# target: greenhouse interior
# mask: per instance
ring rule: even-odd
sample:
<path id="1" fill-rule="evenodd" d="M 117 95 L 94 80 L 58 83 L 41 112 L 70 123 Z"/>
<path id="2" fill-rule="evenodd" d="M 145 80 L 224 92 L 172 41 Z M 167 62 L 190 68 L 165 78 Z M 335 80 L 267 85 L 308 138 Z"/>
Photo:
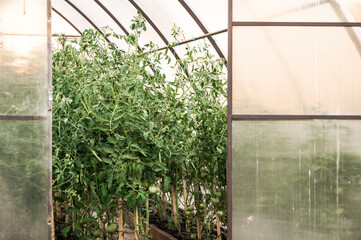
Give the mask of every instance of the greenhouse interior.
<path id="1" fill-rule="evenodd" d="M 0 0 L 0 240 L 169 240 L 302 240 L 361 240 L 361 0 L 23 0 Z"/>

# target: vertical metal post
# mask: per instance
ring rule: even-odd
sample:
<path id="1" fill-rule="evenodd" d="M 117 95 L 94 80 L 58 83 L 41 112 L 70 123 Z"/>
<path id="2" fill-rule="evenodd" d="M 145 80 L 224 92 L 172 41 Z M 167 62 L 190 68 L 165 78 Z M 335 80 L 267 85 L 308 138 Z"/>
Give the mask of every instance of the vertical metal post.
<path id="1" fill-rule="evenodd" d="M 52 36 L 51 19 L 52 21 L 51 15 L 52 11 L 51 4 L 51 0 L 47 0 L 47 93 L 48 105 L 47 103 L 48 110 L 47 117 L 47 121 L 46 154 L 46 161 L 47 183 L 47 195 L 48 211 L 48 215 L 47 219 L 48 229 L 47 238 L 50 240 L 52 231 L 52 220 L 53 222 L 52 213 L 52 62 L 51 41 Z"/>
<path id="2" fill-rule="evenodd" d="M 228 90 L 227 117 L 227 239 L 230 240 L 232 239 L 232 31 L 233 13 L 232 15 L 233 4 L 233 0 L 228 0 Z"/>

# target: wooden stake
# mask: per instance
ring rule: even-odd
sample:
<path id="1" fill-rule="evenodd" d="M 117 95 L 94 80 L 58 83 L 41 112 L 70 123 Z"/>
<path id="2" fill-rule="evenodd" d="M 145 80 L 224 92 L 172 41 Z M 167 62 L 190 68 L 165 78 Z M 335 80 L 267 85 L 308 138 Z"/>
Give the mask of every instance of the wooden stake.
<path id="1" fill-rule="evenodd" d="M 173 217 L 175 225 L 178 226 L 177 215 L 177 206 L 176 197 L 175 188 L 174 184 L 171 184 L 172 201 L 173 209 Z"/>
<path id="2" fill-rule="evenodd" d="M 183 190 L 184 204 L 185 208 L 187 208 L 187 182 L 185 178 L 183 176 Z"/>
<path id="3" fill-rule="evenodd" d="M 75 213 L 73 213 L 73 221 L 76 222 L 77 218 L 77 214 Z M 73 232 L 77 231 L 76 230 L 74 222 L 72 228 Z"/>
<path id="4" fill-rule="evenodd" d="M 135 239 L 138 240 L 139 240 L 138 233 L 139 235 L 139 221 L 138 208 L 136 208 L 135 211 Z"/>
<path id="5" fill-rule="evenodd" d="M 197 227 L 197 239 L 200 240 L 201 240 L 201 222 L 199 217 L 197 213 L 196 217 Z M 196 201 L 197 209 L 199 211 L 200 200 L 199 193 Z M 195 188 L 195 190 L 198 194 L 200 191 L 200 189 L 199 182 L 197 182 Z"/>
<path id="6" fill-rule="evenodd" d="M 56 206 L 55 211 L 56 209 L 56 217 L 59 221 L 61 218 L 61 207 L 60 206 Z M 54 195 L 55 197 L 59 197 L 60 196 L 59 192 L 55 192 Z"/>
<path id="7" fill-rule="evenodd" d="M 67 212 L 69 208 L 68 204 L 66 202 L 65 207 L 65 223 L 68 224 L 69 224 L 69 219 L 70 221 L 69 217 L 69 214 Z"/>
<path id="8" fill-rule="evenodd" d="M 220 220 L 217 214 L 217 209 L 215 206 L 216 220 L 217 228 L 217 232 L 218 240 L 222 240 L 221 231 L 221 227 Z M 216 190 L 216 186 L 215 184 L 216 180 L 214 177 L 213 182 L 213 191 L 215 194 Z"/>
<path id="9" fill-rule="evenodd" d="M 120 198 L 118 202 L 118 227 L 119 235 L 118 240 L 124 240 L 124 236 L 123 223 L 123 215 L 122 202 L 122 198 Z"/>
<path id="10" fill-rule="evenodd" d="M 51 229 L 52 235 L 52 240 L 56 240 L 55 231 L 55 224 L 54 213 L 54 209 L 53 204 L 54 206 L 54 201 L 52 201 L 52 231 Z"/>

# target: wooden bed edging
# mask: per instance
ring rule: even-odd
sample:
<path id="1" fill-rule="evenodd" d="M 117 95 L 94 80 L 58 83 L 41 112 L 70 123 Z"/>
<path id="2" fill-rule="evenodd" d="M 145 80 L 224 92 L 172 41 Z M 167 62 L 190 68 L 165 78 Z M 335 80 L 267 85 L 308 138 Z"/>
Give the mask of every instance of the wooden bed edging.
<path id="1" fill-rule="evenodd" d="M 171 235 L 165 232 L 157 227 L 153 225 L 151 225 L 150 232 L 149 232 L 152 237 L 152 240 L 178 240 L 175 238 Z"/>

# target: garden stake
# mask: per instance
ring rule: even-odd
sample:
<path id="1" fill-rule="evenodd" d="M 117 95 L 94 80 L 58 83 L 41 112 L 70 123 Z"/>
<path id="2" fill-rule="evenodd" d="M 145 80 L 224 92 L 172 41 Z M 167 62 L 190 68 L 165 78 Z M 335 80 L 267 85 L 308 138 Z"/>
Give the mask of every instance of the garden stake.
<path id="1" fill-rule="evenodd" d="M 199 216 L 199 214 L 196 215 L 197 229 L 197 239 L 200 240 L 201 240 L 201 222 Z M 198 193 L 200 192 L 199 180 L 198 182 L 196 179 L 196 185 L 195 192 Z M 199 210 L 200 200 L 200 196 L 198 194 L 196 202 L 197 208 L 198 212 Z"/>
<path id="2" fill-rule="evenodd" d="M 61 211 L 60 206 L 56 206 L 55 211 L 56 209 L 56 217 L 59 221 L 61 218 Z M 56 192 L 54 193 L 55 197 L 59 197 L 59 192 Z"/>
<path id="3" fill-rule="evenodd" d="M 65 209 L 65 223 L 68 224 L 69 224 L 69 214 L 67 212 L 69 208 L 68 204 L 66 203 L 64 207 Z"/>
<path id="4" fill-rule="evenodd" d="M 171 184 L 172 199 L 173 211 L 173 217 L 175 225 L 176 226 L 178 226 L 177 215 L 177 205 L 175 192 L 175 188 L 174 184 Z"/>
<path id="5" fill-rule="evenodd" d="M 52 240 L 56 240 L 55 233 L 55 226 L 54 211 L 54 206 L 53 208 L 54 204 L 54 200 L 51 202 L 53 203 L 52 206 L 52 231 L 51 229 L 52 235 Z"/>
<path id="6" fill-rule="evenodd" d="M 221 229 L 219 217 L 217 214 L 217 208 L 215 207 L 216 218 L 217 230 L 217 235 L 219 240 L 222 240 L 221 231 Z M 217 185 L 213 184 L 213 192 L 216 192 L 216 186 Z M 213 180 L 214 184 L 216 181 L 215 177 Z"/>
<path id="7" fill-rule="evenodd" d="M 123 222 L 123 215 L 122 202 L 122 198 L 120 198 L 118 204 L 119 202 L 118 215 L 118 227 L 119 235 L 118 240 L 124 240 Z"/>
<path id="8" fill-rule="evenodd" d="M 135 228 L 135 239 L 138 240 L 139 240 L 139 221 L 138 212 L 138 208 L 135 208 L 134 222 Z"/>
<path id="9" fill-rule="evenodd" d="M 183 176 L 183 191 L 184 203 L 184 207 L 187 211 L 187 206 L 188 208 L 187 203 L 187 182 L 184 176 L 184 173 Z M 188 222 L 187 219 L 185 223 L 187 237 L 189 234 L 189 229 Z"/>
<path id="10" fill-rule="evenodd" d="M 75 222 L 76 222 L 77 218 L 77 214 L 75 212 L 73 215 L 73 220 L 75 224 Z M 76 225 L 74 224 L 73 223 L 72 229 L 74 233 L 76 231 L 75 226 Z"/>

